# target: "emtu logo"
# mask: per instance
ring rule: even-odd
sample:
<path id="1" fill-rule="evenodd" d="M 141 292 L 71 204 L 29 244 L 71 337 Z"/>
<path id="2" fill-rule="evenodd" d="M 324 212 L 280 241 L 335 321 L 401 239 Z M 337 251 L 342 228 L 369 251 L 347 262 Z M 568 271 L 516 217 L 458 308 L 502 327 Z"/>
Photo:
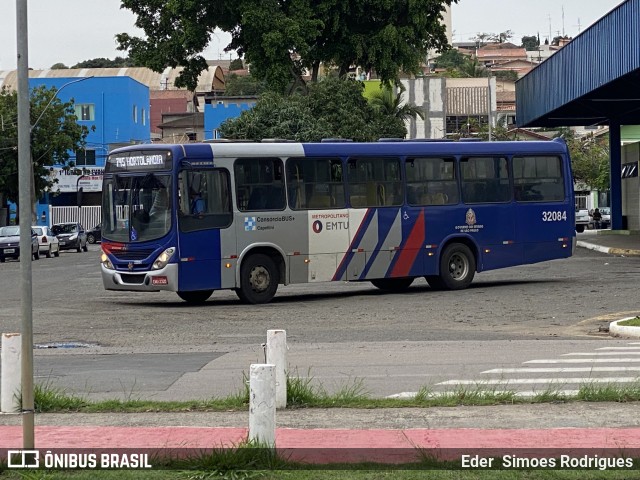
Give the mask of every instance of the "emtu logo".
<path id="1" fill-rule="evenodd" d="M 316 233 L 320 233 L 323 229 L 323 225 L 321 221 L 317 220 L 313 222 L 312 227 L 313 231 Z"/>
<path id="2" fill-rule="evenodd" d="M 39 468 L 39 450 L 8 450 L 8 468 L 24 469 L 25 468 Z"/>

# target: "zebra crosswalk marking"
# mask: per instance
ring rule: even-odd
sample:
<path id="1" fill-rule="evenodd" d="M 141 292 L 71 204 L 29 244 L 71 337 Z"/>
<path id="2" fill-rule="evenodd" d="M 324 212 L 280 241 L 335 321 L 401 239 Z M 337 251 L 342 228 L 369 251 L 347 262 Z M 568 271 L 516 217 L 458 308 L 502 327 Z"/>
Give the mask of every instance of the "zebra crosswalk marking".
<path id="1" fill-rule="evenodd" d="M 591 372 L 607 372 L 630 371 L 636 371 L 640 372 L 640 367 L 625 367 L 621 366 L 619 367 L 557 367 L 555 368 L 551 367 L 547 368 L 543 367 L 501 368 L 493 369 L 481 372 L 483 374 L 519 373 L 568 373 Z"/>

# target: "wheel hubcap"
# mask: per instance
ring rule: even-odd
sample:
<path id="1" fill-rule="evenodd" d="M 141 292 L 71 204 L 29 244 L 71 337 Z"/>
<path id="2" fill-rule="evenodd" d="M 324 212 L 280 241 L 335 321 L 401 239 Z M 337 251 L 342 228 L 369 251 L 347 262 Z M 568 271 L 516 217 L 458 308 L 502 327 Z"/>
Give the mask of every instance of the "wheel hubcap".
<path id="1" fill-rule="evenodd" d="M 270 276 L 269 271 L 265 268 L 261 266 L 257 266 L 251 270 L 250 277 L 250 283 L 253 290 L 257 292 L 264 292 L 269 287 L 270 283 Z"/>
<path id="2" fill-rule="evenodd" d="M 459 255 L 453 255 L 450 260 L 449 267 L 449 271 L 453 279 L 458 280 L 465 278 L 467 274 L 468 270 L 468 263 L 466 257 Z"/>

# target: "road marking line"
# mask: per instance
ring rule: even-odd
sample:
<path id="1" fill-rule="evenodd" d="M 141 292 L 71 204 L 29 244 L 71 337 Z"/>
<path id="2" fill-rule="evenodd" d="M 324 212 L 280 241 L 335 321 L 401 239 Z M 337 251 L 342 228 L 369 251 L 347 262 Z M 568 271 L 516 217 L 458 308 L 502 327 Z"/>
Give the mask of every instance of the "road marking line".
<path id="1" fill-rule="evenodd" d="M 640 350 L 640 346 L 636 347 L 602 347 L 595 350 Z"/>
<path id="2" fill-rule="evenodd" d="M 546 368 L 542 367 L 538 368 L 533 367 L 519 368 L 501 368 L 489 370 L 481 372 L 483 374 L 512 373 L 525 373 L 529 372 L 534 373 L 559 373 L 582 372 L 607 372 L 630 371 L 640 371 L 640 367 L 621 367 L 568 367 Z"/>
<path id="3" fill-rule="evenodd" d="M 599 356 L 622 355 L 640 355 L 640 352 L 631 352 L 625 351 L 627 352 L 591 352 L 569 353 L 563 354 L 560 356 Z"/>
<path id="4" fill-rule="evenodd" d="M 517 397 L 534 397 L 546 392 L 548 390 L 533 391 L 535 390 L 525 391 L 517 391 L 517 392 L 505 390 L 492 390 L 491 393 L 497 395 L 513 394 Z M 410 399 L 415 398 L 418 394 L 418 392 L 400 392 L 402 393 L 393 394 L 385 397 L 385 398 L 406 399 Z M 565 390 L 554 390 L 550 393 L 572 397 L 577 396 L 580 390 L 573 390 L 569 389 Z M 451 392 L 431 392 L 426 396 L 429 398 L 437 398 L 451 395 Z"/>
<path id="5" fill-rule="evenodd" d="M 531 360 L 522 363 L 524 364 L 548 364 L 571 363 L 633 363 L 640 362 L 640 358 L 593 358 L 589 359 L 551 359 Z"/>
<path id="6" fill-rule="evenodd" d="M 473 385 L 477 386 L 492 385 L 527 384 L 544 384 L 557 385 L 574 384 L 607 383 L 628 383 L 639 382 L 640 378 L 636 377 L 571 377 L 567 378 L 543 378 L 521 379 L 501 379 L 475 380 L 451 380 L 435 384 L 438 385 Z"/>

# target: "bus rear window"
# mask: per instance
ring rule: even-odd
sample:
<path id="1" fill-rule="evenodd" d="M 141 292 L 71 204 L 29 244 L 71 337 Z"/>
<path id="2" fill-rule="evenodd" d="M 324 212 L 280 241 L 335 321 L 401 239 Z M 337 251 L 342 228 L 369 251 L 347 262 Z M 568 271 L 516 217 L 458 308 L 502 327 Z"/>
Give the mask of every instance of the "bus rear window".
<path id="1" fill-rule="evenodd" d="M 538 202 L 563 201 L 565 197 L 564 178 L 563 180 L 561 158 L 556 156 L 514 156 L 512 161 L 513 166 L 514 188 L 516 201 L 523 202 Z"/>

